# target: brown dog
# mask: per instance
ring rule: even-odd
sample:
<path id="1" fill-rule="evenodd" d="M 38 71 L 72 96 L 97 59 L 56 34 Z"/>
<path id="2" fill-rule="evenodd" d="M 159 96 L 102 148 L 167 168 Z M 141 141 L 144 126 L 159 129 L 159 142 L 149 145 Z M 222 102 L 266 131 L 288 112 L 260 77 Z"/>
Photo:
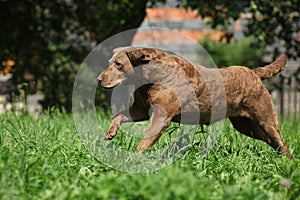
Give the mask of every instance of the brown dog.
<path id="1" fill-rule="evenodd" d="M 284 141 L 280 132 L 277 118 L 270 95 L 264 85 L 262 79 L 270 78 L 284 69 L 286 62 L 286 56 L 282 55 L 275 61 L 269 65 L 252 70 L 248 68 L 240 66 L 235 66 L 219 69 L 211 69 L 195 65 L 180 57 L 156 49 L 148 48 L 121 47 L 114 50 L 114 55 L 109 61 L 109 67 L 99 75 L 98 80 L 101 87 L 108 88 L 112 88 L 121 83 L 130 82 L 134 76 L 138 76 L 147 81 L 134 91 L 134 103 L 129 109 L 121 112 L 113 118 L 109 129 L 103 137 L 109 140 L 116 136 L 118 129 L 123 122 L 138 121 L 148 120 L 152 116 L 151 122 L 146 134 L 138 146 L 137 150 L 139 154 L 144 150 L 148 150 L 160 137 L 172 121 L 191 124 L 209 124 L 228 116 L 234 128 L 241 133 L 256 139 L 262 140 L 281 153 L 285 153 L 289 159 L 291 156 L 287 146 Z M 183 115 L 191 117 L 186 117 L 182 120 Z M 136 70 L 141 66 L 141 70 Z M 199 117 L 195 117 L 198 113 Z"/>

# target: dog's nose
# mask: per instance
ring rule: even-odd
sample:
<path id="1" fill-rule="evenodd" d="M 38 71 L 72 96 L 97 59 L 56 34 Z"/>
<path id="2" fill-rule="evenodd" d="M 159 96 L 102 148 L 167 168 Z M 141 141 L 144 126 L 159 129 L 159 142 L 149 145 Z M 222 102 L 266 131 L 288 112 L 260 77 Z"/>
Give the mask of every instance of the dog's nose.
<path id="1" fill-rule="evenodd" d="M 98 82 L 98 85 L 101 86 L 101 82 L 103 78 L 102 77 L 100 74 L 97 78 Z"/>
<path id="2" fill-rule="evenodd" d="M 102 76 L 100 74 L 97 78 L 97 79 L 100 83 L 102 80 Z"/>

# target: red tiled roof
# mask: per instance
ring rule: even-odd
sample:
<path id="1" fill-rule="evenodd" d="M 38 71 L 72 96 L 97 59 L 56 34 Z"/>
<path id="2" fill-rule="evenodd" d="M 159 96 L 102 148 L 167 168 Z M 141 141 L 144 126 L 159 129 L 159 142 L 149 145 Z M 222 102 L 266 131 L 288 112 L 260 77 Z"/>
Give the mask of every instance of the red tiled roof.
<path id="1" fill-rule="evenodd" d="M 134 43 L 145 42 L 188 42 L 193 40 L 196 41 L 200 41 L 207 37 L 212 40 L 219 41 L 224 34 L 224 32 L 218 31 L 211 31 L 191 30 L 179 30 L 175 32 L 170 31 L 166 30 L 159 30 L 147 31 L 139 30 L 135 36 L 133 40 Z M 173 33 L 179 33 L 177 34 L 171 34 Z"/>
<path id="2" fill-rule="evenodd" d="M 182 20 L 193 19 L 201 19 L 201 17 L 198 12 L 199 11 L 189 9 L 175 8 L 148 8 L 146 11 L 146 20 L 162 20 L 160 19 L 167 20 L 179 20 L 184 19 Z"/>
<path id="3" fill-rule="evenodd" d="M 167 30 L 139 30 L 135 36 L 133 40 L 134 43 L 143 42 L 189 42 L 193 40 L 198 42 L 202 40 L 207 37 L 212 40 L 219 41 L 224 34 L 224 32 L 212 30 L 177 30 L 178 34 L 174 34 Z M 146 15 L 145 20 L 151 21 L 158 20 L 200 20 L 202 19 L 198 12 L 198 11 L 190 9 L 172 8 L 150 8 L 146 10 Z"/>

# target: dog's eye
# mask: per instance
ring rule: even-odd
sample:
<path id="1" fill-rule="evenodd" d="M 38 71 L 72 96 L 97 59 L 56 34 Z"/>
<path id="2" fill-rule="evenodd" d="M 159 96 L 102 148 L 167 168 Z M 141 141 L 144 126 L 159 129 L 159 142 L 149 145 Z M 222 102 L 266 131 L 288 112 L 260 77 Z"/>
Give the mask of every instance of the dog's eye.
<path id="1" fill-rule="evenodd" d="M 123 65 L 122 64 L 122 63 L 116 61 L 115 63 L 116 65 L 117 69 L 121 69 Z"/>

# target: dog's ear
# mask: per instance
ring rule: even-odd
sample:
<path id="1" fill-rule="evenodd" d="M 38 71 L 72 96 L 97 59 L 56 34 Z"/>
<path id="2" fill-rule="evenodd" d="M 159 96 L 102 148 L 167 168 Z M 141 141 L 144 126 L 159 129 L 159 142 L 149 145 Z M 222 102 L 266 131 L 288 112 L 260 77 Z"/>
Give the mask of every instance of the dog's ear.
<path id="1" fill-rule="evenodd" d="M 127 50 L 133 49 L 133 47 L 127 46 L 123 47 L 120 47 L 113 49 L 113 53 L 116 54 L 118 54 L 118 52 L 129 51 Z"/>
<path id="2" fill-rule="evenodd" d="M 127 54 L 129 58 L 134 65 L 140 65 L 149 63 L 150 61 L 155 59 L 159 57 L 159 53 L 157 50 L 150 48 L 137 48 L 139 49 L 135 49 L 127 51 Z"/>
<path id="3" fill-rule="evenodd" d="M 109 62 L 111 62 L 118 56 L 123 53 L 127 53 L 126 52 L 134 49 L 135 48 L 128 46 L 124 46 L 126 47 L 120 47 L 113 49 L 113 55 L 110 59 Z"/>

